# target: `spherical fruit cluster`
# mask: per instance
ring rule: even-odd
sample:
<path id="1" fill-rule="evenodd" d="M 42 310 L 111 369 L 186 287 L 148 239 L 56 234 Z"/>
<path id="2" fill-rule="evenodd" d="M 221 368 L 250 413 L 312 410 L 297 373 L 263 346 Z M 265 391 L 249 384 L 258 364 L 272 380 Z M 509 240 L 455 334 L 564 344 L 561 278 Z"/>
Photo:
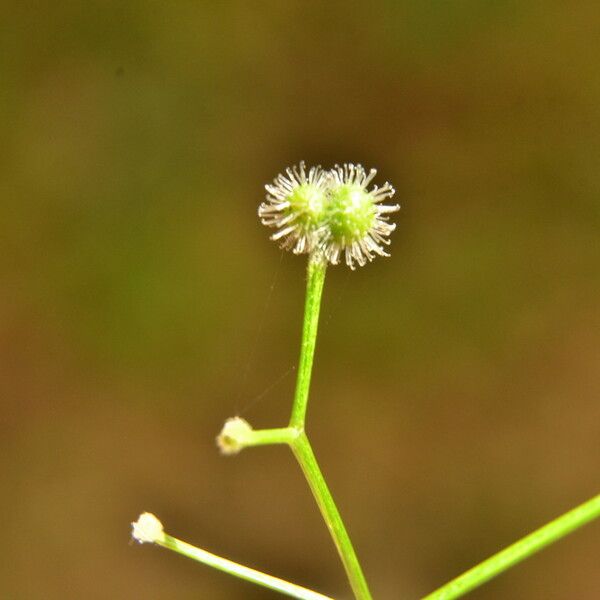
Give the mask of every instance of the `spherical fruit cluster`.
<path id="1" fill-rule="evenodd" d="M 327 171 L 318 166 L 307 169 L 302 161 L 298 166 L 287 169 L 285 173 L 277 176 L 272 184 L 266 186 L 267 194 L 266 200 L 259 207 L 258 214 L 263 224 L 278 229 L 270 238 L 280 242 L 282 248 L 292 250 L 295 254 L 310 253 L 319 253 L 332 264 L 338 264 L 343 255 L 348 266 L 354 270 L 356 264 L 363 266 L 377 255 L 388 256 L 384 248 L 390 243 L 389 236 L 395 228 L 395 224 L 389 222 L 388 214 L 399 210 L 399 205 L 384 205 L 382 201 L 393 196 L 395 189 L 387 182 L 380 188 L 375 186 L 369 191 L 368 186 L 376 174 L 376 169 L 371 169 L 368 174 L 361 165 L 345 164 Z"/>

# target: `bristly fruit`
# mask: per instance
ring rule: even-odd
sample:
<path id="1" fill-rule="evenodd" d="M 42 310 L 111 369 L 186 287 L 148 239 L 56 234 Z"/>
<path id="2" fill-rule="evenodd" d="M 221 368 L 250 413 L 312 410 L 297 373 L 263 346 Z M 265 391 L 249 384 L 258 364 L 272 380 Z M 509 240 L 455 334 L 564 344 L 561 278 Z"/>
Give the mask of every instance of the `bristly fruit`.
<path id="1" fill-rule="evenodd" d="M 258 214 L 263 224 L 279 230 L 270 237 L 276 241 L 281 240 L 281 248 L 290 249 L 296 254 L 312 253 L 318 245 L 323 233 L 323 225 L 327 200 L 327 174 L 319 166 L 311 168 L 307 173 L 303 161 L 299 165 L 286 169 L 286 175 L 280 174 L 276 177 L 272 185 L 266 185 L 267 195 L 266 201 L 259 206 Z"/>
<path id="2" fill-rule="evenodd" d="M 320 253 L 329 263 L 338 264 L 342 255 L 350 268 L 354 269 L 356 264 L 363 266 L 377 255 L 389 256 L 383 247 L 390 243 L 389 237 L 396 225 L 389 222 L 389 214 L 400 209 L 399 204 L 389 205 L 381 203 L 394 195 L 394 188 L 387 182 L 381 187 L 375 186 L 369 191 L 368 186 L 376 174 L 375 168 L 367 173 L 361 165 L 345 164 L 326 171 L 319 166 L 311 168 L 307 173 L 303 161 L 297 167 L 288 168 L 285 175 L 278 175 L 272 185 L 267 185 L 267 199 L 260 205 L 258 213 L 263 224 L 279 229 L 271 238 L 280 241 L 283 249 L 292 249 L 295 254 L 307 253 L 312 254 Z"/>

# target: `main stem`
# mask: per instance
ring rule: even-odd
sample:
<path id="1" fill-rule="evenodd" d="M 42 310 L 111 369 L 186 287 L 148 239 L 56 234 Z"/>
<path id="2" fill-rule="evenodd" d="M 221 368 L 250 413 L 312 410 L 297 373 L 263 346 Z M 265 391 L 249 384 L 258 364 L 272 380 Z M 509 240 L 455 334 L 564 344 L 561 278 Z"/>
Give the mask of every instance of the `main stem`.
<path id="1" fill-rule="evenodd" d="M 372 600 L 364 575 L 348 534 L 319 466 L 305 431 L 305 421 L 318 326 L 320 307 L 327 263 L 318 255 L 311 255 L 308 266 L 305 308 L 300 357 L 295 396 L 289 427 L 297 431 L 298 435 L 289 442 L 293 452 L 300 465 L 338 551 L 352 589 L 357 600 Z"/>
<path id="2" fill-rule="evenodd" d="M 452 600 L 460 597 L 518 563 L 596 518 L 600 516 L 600 494 L 593 498 L 564 514 L 530 534 L 479 564 L 425 597 L 421 600 Z"/>
<path id="3" fill-rule="evenodd" d="M 300 465 L 336 546 L 354 594 L 358 600 L 371 600 L 372 598 L 359 562 L 342 519 L 320 469 L 306 433 L 302 432 L 291 445 L 292 450 Z"/>

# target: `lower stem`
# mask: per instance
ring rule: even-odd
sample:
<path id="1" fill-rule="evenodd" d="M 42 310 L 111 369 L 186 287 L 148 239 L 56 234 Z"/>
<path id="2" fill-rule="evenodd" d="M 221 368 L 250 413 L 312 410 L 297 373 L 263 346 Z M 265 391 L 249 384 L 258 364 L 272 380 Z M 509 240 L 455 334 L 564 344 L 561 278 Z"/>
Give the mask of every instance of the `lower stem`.
<path id="1" fill-rule="evenodd" d="M 600 494 L 547 524 L 479 564 L 425 597 L 421 600 L 452 600 L 460 597 L 549 545 L 596 518 L 600 517 Z"/>
<path id="2" fill-rule="evenodd" d="M 289 444 L 297 460 L 300 465 L 335 544 L 355 596 L 359 600 L 371 600 L 372 598 L 359 562 L 347 531 L 320 469 L 306 433 L 304 431 Z"/>

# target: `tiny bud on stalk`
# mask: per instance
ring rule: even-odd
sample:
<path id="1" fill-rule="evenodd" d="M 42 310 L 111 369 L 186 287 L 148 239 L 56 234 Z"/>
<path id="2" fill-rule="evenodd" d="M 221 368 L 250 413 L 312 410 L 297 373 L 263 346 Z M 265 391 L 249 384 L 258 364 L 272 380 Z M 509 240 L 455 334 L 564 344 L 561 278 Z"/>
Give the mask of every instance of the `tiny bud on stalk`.
<path id="1" fill-rule="evenodd" d="M 162 524 L 155 515 L 145 512 L 140 515 L 137 521 L 132 523 L 132 537 L 141 544 L 144 543 L 155 543 L 164 541 L 164 530 Z"/>
<path id="2" fill-rule="evenodd" d="M 222 430 L 216 439 L 217 445 L 223 455 L 232 455 L 237 453 L 244 448 L 248 440 L 248 436 L 253 430 L 247 421 L 239 417 L 235 417 L 227 420 L 224 425 Z"/>

